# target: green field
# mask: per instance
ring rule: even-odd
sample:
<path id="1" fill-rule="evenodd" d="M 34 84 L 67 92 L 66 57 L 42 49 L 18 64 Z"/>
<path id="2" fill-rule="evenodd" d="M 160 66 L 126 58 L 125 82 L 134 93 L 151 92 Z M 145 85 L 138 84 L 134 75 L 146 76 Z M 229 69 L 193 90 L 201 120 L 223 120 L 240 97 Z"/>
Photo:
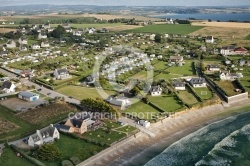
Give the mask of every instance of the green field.
<path id="1" fill-rule="evenodd" d="M 106 129 L 100 128 L 94 131 L 88 132 L 87 132 L 81 135 L 84 137 L 84 138 L 97 141 L 99 143 L 105 143 L 110 145 L 115 142 L 118 141 L 123 138 L 126 137 L 126 134 L 122 132 L 110 131 L 110 133 L 108 133 Z"/>
<path id="2" fill-rule="evenodd" d="M 227 94 L 229 97 L 232 96 L 239 94 L 241 93 L 234 91 L 236 90 L 234 89 L 239 87 L 235 87 L 233 83 L 230 81 L 215 81 L 215 83 L 221 87 Z"/>
<path id="3" fill-rule="evenodd" d="M 27 134 L 31 134 L 31 132 L 35 131 L 35 127 L 27 122 L 15 116 L 15 114 L 10 110 L 1 105 L 0 106 L 0 114 L 1 118 L 2 118 L 18 126 L 18 128 L 12 131 L 6 131 L 6 133 L 2 134 L 0 134 L 0 142 L 2 142 L 6 140 L 12 140 L 17 138 L 21 138 L 23 136 Z"/>
<path id="4" fill-rule="evenodd" d="M 180 98 L 186 103 L 189 104 L 193 105 L 192 104 L 198 103 L 198 101 L 193 94 L 187 91 L 179 91 L 179 93 L 178 93 Z"/>
<path id="5" fill-rule="evenodd" d="M 150 119 L 154 118 L 152 117 L 159 114 L 161 112 L 159 112 L 152 107 L 147 104 L 146 104 L 142 102 L 138 102 L 134 104 L 129 108 L 127 110 L 126 108 L 125 112 L 133 115 L 142 119 L 152 120 Z"/>
<path id="6" fill-rule="evenodd" d="M 212 98 L 212 92 L 206 87 L 202 87 L 200 88 L 193 88 L 196 93 L 198 94 L 201 99 L 206 100 Z"/>
<path id="7" fill-rule="evenodd" d="M 245 40 L 250 40 L 250 33 L 249 35 L 245 37 Z"/>
<path id="8" fill-rule="evenodd" d="M 92 144 L 80 139 L 76 139 L 62 134 L 60 134 L 60 139 L 56 142 L 54 143 L 59 149 L 62 154 L 62 159 L 53 162 L 41 161 L 42 162 L 47 166 L 59 166 L 61 165 L 61 161 L 65 160 L 69 160 L 72 157 L 78 157 L 81 161 L 85 160 L 95 154 L 103 150 L 103 148 L 99 146 Z"/>
<path id="9" fill-rule="evenodd" d="M 175 96 L 169 96 L 163 95 L 165 96 L 155 96 L 157 97 L 150 96 L 149 99 L 150 102 L 163 110 L 167 112 L 174 112 L 179 109 L 183 107 L 181 106 L 179 101 L 177 100 Z"/>
<path id="10" fill-rule="evenodd" d="M 122 23 L 113 23 L 111 24 L 71 24 L 69 25 L 73 28 L 88 28 L 93 27 L 97 29 L 100 29 L 105 27 L 105 28 L 118 26 L 122 25 L 126 25 Z M 50 26 L 55 27 L 56 27 L 61 24 L 53 24 Z"/>
<path id="11" fill-rule="evenodd" d="M 97 97 L 102 98 L 102 97 L 97 91 L 95 88 L 89 88 L 77 86 L 68 86 L 58 89 L 58 92 L 68 96 L 72 96 L 72 97 L 77 99 L 80 100 L 88 98 L 91 98 L 96 99 Z M 106 94 L 110 95 L 115 93 L 115 91 L 109 91 L 105 90 Z M 104 96 L 107 97 L 109 96 Z"/>
<path id="12" fill-rule="evenodd" d="M 27 160 L 16 156 L 16 155 L 13 150 L 12 151 L 9 147 L 5 147 L 3 150 L 3 154 L 1 155 L 0 160 L 1 165 L 6 166 L 31 166 L 34 164 L 29 163 Z"/>
<path id="13" fill-rule="evenodd" d="M 142 32 L 149 33 L 160 33 L 177 34 L 186 35 L 196 31 L 204 27 L 200 26 L 194 26 L 183 24 L 177 24 L 173 25 L 167 24 L 155 24 L 157 25 L 144 26 L 146 27 L 138 28 L 134 29 L 125 31 L 126 32 L 131 32 L 144 33 Z"/>
<path id="14" fill-rule="evenodd" d="M 117 129 L 114 130 L 118 131 L 125 132 L 127 133 L 132 132 L 137 130 L 138 129 L 132 126 L 123 126 L 125 127 L 121 127 Z"/>

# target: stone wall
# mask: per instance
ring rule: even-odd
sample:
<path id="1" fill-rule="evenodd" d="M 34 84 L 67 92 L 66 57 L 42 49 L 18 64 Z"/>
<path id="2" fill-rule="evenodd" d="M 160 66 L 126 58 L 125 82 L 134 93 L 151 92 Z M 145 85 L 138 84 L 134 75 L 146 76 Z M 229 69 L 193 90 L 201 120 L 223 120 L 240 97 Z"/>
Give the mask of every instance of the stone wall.
<path id="1" fill-rule="evenodd" d="M 229 97 L 225 97 L 227 98 L 227 102 L 230 103 L 232 103 L 247 99 L 248 99 L 248 92 L 244 93 L 237 95 Z"/>

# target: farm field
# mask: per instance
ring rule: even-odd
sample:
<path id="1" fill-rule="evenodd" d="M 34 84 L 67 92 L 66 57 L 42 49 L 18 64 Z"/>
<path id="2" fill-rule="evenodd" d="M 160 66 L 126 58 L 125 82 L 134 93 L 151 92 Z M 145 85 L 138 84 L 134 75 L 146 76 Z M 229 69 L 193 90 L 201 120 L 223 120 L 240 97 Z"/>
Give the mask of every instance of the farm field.
<path id="1" fill-rule="evenodd" d="M 79 139 L 72 138 L 72 137 L 61 134 L 60 135 L 60 139 L 54 143 L 59 149 L 62 154 L 62 158 L 59 160 L 53 162 L 41 161 L 42 162 L 47 166 L 61 166 L 61 162 L 64 160 L 68 160 L 72 157 L 78 157 L 81 161 L 85 160 L 95 154 L 103 150 L 103 147 L 98 146 L 90 143 L 87 143 L 86 141 Z"/>
<path id="2" fill-rule="evenodd" d="M 227 40 L 222 43 L 227 42 L 235 43 L 235 41 L 228 40 L 228 37 L 233 38 L 235 39 L 233 40 L 239 39 L 243 39 L 247 36 L 246 35 L 250 34 L 250 29 L 245 27 L 250 27 L 250 24 L 248 23 L 224 23 L 226 22 L 216 23 L 214 22 L 210 23 L 206 22 L 205 24 L 201 23 L 192 23 L 193 26 L 197 25 L 200 26 L 207 26 L 203 28 L 191 33 L 190 35 L 200 35 L 204 36 L 213 35 L 214 37 L 218 37 L 222 38 L 225 37 L 226 39 Z M 229 25 L 232 26 L 236 26 L 234 27 L 229 27 Z M 235 35 L 236 34 L 238 35 Z M 238 42 L 237 43 L 238 45 Z"/>
<path id="3" fill-rule="evenodd" d="M 8 138 L 8 140 L 12 140 L 18 138 L 20 138 L 26 135 L 27 134 L 31 134 L 31 132 L 35 131 L 36 128 L 27 122 L 15 116 L 14 111 L 11 110 L 1 105 L 0 106 L 0 113 L 1 119 L 4 119 L 5 123 L 5 125 L 9 125 L 4 128 L 8 128 L 4 131 L 5 132 L 0 134 L 0 142 L 6 141 Z M 17 127 L 13 128 L 14 126 L 12 125 L 14 125 Z"/>
<path id="4" fill-rule="evenodd" d="M 127 110 L 126 108 L 125 112 L 133 115 L 139 118 L 144 119 L 150 120 L 154 118 L 152 117 L 155 116 L 159 114 L 160 112 L 156 110 L 152 107 L 147 104 L 146 104 L 142 102 L 138 102 L 134 104 L 129 108 Z"/>
<path id="5" fill-rule="evenodd" d="M 239 94 L 240 94 L 240 92 L 236 92 L 235 89 L 235 88 L 239 88 L 237 87 L 235 87 L 233 83 L 230 81 L 215 81 L 215 83 L 221 87 L 228 95 L 229 96 L 233 96 Z"/>
<path id="6" fill-rule="evenodd" d="M 86 28 L 95 27 L 97 29 L 112 27 L 115 27 L 124 25 L 126 24 L 120 23 L 109 23 L 105 24 L 71 24 L 69 25 L 73 28 Z M 61 24 L 51 24 L 52 27 L 56 27 Z"/>
<path id="7" fill-rule="evenodd" d="M 198 101 L 193 94 L 189 92 L 187 90 L 185 91 L 179 91 L 179 93 L 178 93 L 180 98 L 185 102 L 188 104 L 192 104 L 190 105 L 197 103 L 198 103 Z"/>
<path id="8" fill-rule="evenodd" d="M 245 37 L 245 40 L 250 40 L 250 33 L 249 35 Z"/>
<path id="9" fill-rule="evenodd" d="M 25 112 L 18 113 L 17 116 L 18 117 L 23 120 L 32 124 L 38 124 L 47 123 L 51 121 L 52 122 L 56 121 L 56 119 L 62 119 L 66 117 L 69 112 L 76 112 L 76 109 L 65 103 L 54 103 L 47 106 L 41 107 L 34 110 L 32 110 Z"/>
<path id="10" fill-rule="evenodd" d="M 196 31 L 204 27 L 202 26 L 195 26 L 180 24 L 173 24 L 175 25 L 167 24 L 157 24 L 153 25 L 147 26 L 144 27 L 131 30 L 125 31 L 126 32 L 134 32 L 141 33 L 139 32 L 152 33 L 160 33 L 177 34 L 186 35 Z"/>
<path id="11" fill-rule="evenodd" d="M 206 87 L 202 87 L 200 88 L 193 88 L 196 93 L 198 94 L 201 99 L 206 100 L 212 98 L 212 92 Z"/>
<path id="12" fill-rule="evenodd" d="M 87 98 L 91 98 L 96 99 L 97 97 L 102 98 L 95 88 L 91 88 L 76 86 L 68 86 L 58 89 L 58 93 L 59 92 L 65 95 L 74 97 L 75 98 L 79 100 L 85 99 Z M 105 92 L 109 95 L 116 93 L 114 92 L 116 91 L 111 91 L 105 90 Z M 107 98 L 109 96 L 103 96 Z"/>
<path id="13" fill-rule="evenodd" d="M 9 132 L 19 128 L 20 127 L 11 122 L 7 120 L 5 120 L 5 119 L 0 117 L 0 136 L 2 134 L 6 134 L 4 133 Z"/>
<path id="14" fill-rule="evenodd" d="M 176 98 L 176 97 L 171 95 L 167 96 L 168 95 L 165 95 L 161 96 L 155 96 L 157 97 L 150 96 L 149 99 L 150 102 L 163 110 L 167 112 L 174 112 L 179 109 L 182 108 L 182 107 L 179 102 Z"/>
<path id="15" fill-rule="evenodd" d="M 0 33 L 7 33 L 13 31 L 14 31 L 15 33 L 16 29 L 8 28 L 0 28 Z"/>
<path id="16" fill-rule="evenodd" d="M 9 147 L 5 147 L 3 150 L 3 154 L 1 155 L 0 160 L 1 165 L 8 166 L 19 166 L 17 165 L 26 166 L 32 166 L 32 164 L 27 161 L 27 160 L 23 158 L 17 157 L 13 150 L 12 151 Z"/>

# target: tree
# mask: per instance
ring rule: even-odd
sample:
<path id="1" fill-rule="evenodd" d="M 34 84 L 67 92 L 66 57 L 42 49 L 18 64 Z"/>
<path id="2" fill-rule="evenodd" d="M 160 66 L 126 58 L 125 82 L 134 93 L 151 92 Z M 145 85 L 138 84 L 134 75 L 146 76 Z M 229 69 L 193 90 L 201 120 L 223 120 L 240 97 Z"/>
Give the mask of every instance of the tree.
<path id="1" fill-rule="evenodd" d="M 37 153 L 37 157 L 42 160 L 49 161 L 54 161 L 61 158 L 62 156 L 62 154 L 58 148 L 58 147 L 53 144 L 46 144 L 42 145 L 38 150 Z"/>
<path id="2" fill-rule="evenodd" d="M 50 78 L 49 83 L 53 85 L 55 82 L 52 78 L 51 80 Z"/>
<path id="3" fill-rule="evenodd" d="M 58 27 L 51 32 L 50 35 L 51 36 L 55 38 L 61 38 L 61 36 L 65 33 L 66 33 L 65 29 L 63 29 L 65 28 L 60 25 L 58 25 Z"/>
<path id="4" fill-rule="evenodd" d="M 133 96 L 137 96 L 140 92 L 139 88 L 138 87 L 134 87 L 130 92 L 131 92 Z"/>
<path id="5" fill-rule="evenodd" d="M 160 34 L 156 34 L 155 38 L 155 42 L 156 42 L 160 43 L 162 39 L 161 35 Z"/>

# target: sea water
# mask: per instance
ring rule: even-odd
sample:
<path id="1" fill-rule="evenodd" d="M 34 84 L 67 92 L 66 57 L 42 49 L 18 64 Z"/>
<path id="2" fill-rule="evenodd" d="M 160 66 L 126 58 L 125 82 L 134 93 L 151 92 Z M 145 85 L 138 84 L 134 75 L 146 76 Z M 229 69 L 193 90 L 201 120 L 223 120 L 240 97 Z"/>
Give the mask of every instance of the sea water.
<path id="1" fill-rule="evenodd" d="M 216 122 L 204 127 L 197 131 L 185 137 L 171 145 L 167 148 L 160 154 L 144 165 L 147 166 L 250 166 L 250 112 L 239 115 L 230 117 L 226 119 Z"/>

